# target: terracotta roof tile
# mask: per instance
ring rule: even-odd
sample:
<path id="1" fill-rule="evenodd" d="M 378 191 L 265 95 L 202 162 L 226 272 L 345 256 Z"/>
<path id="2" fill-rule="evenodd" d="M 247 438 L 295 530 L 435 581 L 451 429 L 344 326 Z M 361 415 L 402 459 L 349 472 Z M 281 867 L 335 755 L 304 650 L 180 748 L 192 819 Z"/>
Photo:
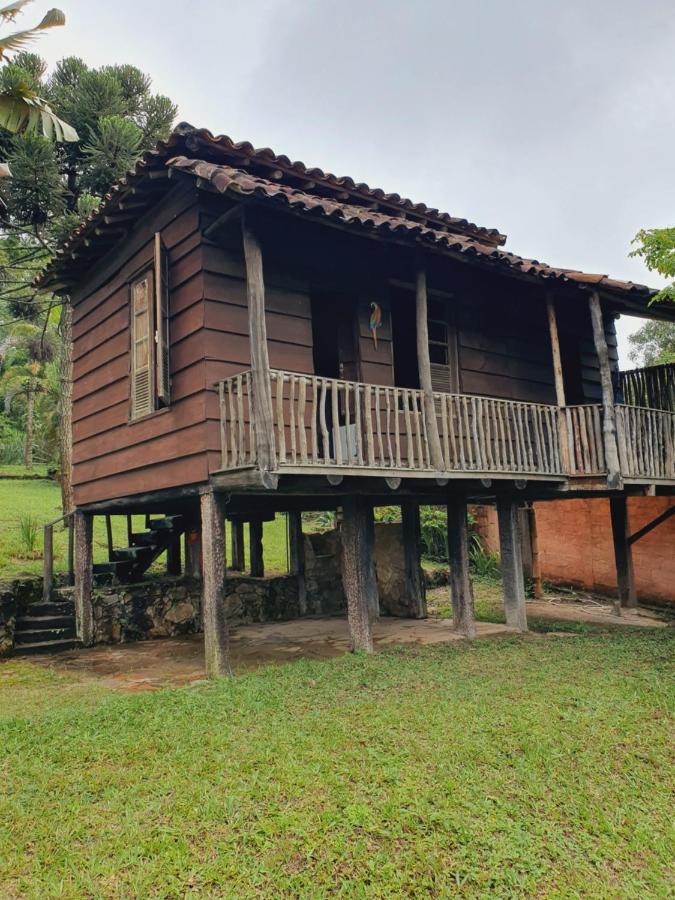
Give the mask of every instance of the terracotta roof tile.
<path id="1" fill-rule="evenodd" d="M 377 188 L 313 168 L 266 148 L 256 149 L 248 142 L 235 142 L 225 135 L 215 136 L 207 129 L 196 129 L 184 123 L 177 127 L 168 139 L 143 156 L 132 170 L 106 193 L 99 207 L 77 226 L 51 262 L 34 281 L 38 289 L 65 290 L 77 277 L 77 273 L 90 265 L 112 245 L 105 240 L 115 240 L 114 219 L 130 192 L 139 191 L 149 205 L 153 200 L 143 192 L 144 185 L 153 179 L 176 173 L 189 174 L 208 183 L 221 193 L 257 197 L 268 202 L 276 202 L 300 213 L 329 217 L 350 225 L 431 243 L 452 251 L 484 258 L 522 272 L 543 278 L 601 286 L 610 291 L 636 293 L 648 298 L 653 292 L 645 286 L 612 279 L 606 276 L 553 267 L 535 260 L 523 258 L 500 248 L 506 239 L 498 230 L 485 228 Z"/>

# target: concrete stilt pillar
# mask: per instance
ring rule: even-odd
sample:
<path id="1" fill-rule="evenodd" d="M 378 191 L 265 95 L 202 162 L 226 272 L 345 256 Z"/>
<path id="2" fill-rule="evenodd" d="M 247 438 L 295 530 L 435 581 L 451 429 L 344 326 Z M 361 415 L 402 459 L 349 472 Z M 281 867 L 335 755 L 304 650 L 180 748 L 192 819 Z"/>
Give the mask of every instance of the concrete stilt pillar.
<path id="1" fill-rule="evenodd" d="M 289 564 L 290 568 L 290 573 L 296 575 L 298 586 L 298 602 L 300 615 L 307 614 L 307 601 L 305 571 L 304 537 L 302 529 L 302 513 L 292 510 L 288 515 Z"/>
<path id="2" fill-rule="evenodd" d="M 618 590 L 618 604 L 617 611 L 620 615 L 620 607 L 633 608 L 637 607 L 637 598 L 635 586 L 632 556 L 632 548 L 628 540 L 630 533 L 627 503 L 627 496 L 610 497 L 610 511 Z"/>
<path id="3" fill-rule="evenodd" d="M 527 631 L 526 603 L 518 504 L 512 497 L 498 497 L 497 508 L 500 543 L 500 550 L 506 624 L 521 631 Z"/>
<path id="4" fill-rule="evenodd" d="M 455 630 L 473 640 L 476 634 L 474 604 L 469 569 L 468 536 L 468 515 L 466 498 L 462 496 L 451 496 L 447 503 L 448 543 L 448 554 L 450 573 L 450 591 L 453 613 L 453 625 Z"/>
<path id="5" fill-rule="evenodd" d="M 405 566 L 406 593 L 410 603 L 410 613 L 411 617 L 422 619 L 427 617 L 426 592 L 423 574 L 421 566 L 421 544 L 420 513 L 419 504 L 411 500 L 406 500 L 401 504 L 402 522 L 402 536 L 404 548 Z"/>
<path id="6" fill-rule="evenodd" d="M 77 636 L 84 646 L 91 646 L 94 641 L 94 620 L 92 600 L 93 570 L 93 518 L 91 514 L 75 510 L 74 516 L 75 586 L 74 596 Z"/>
<path id="7" fill-rule="evenodd" d="M 202 599 L 202 611 L 204 634 L 206 675 L 210 678 L 231 674 L 229 655 L 228 627 L 224 594 L 225 568 L 226 564 L 224 522 L 225 509 L 223 496 L 213 491 L 207 491 L 200 497 L 203 568 Z"/>
<path id="8" fill-rule="evenodd" d="M 264 577 L 264 562 L 263 539 L 263 524 L 262 520 L 256 519 L 250 522 L 249 527 L 250 574 L 254 577 Z"/>
<path id="9" fill-rule="evenodd" d="M 342 523 L 340 532 L 342 548 L 342 575 L 348 610 L 348 618 L 352 650 L 373 651 L 372 623 L 379 613 L 379 604 L 374 559 L 374 531 L 372 506 L 360 496 L 345 498 L 342 510 Z"/>
<path id="10" fill-rule="evenodd" d="M 245 566 L 244 523 L 235 519 L 235 521 L 230 522 L 231 536 L 231 560 L 230 569 L 234 571 L 244 572 Z"/>
<path id="11" fill-rule="evenodd" d="M 201 532 L 198 526 L 193 524 L 186 530 L 184 542 L 185 575 L 190 578 L 197 580 L 202 579 L 202 562 L 201 555 L 202 551 L 201 536 Z"/>

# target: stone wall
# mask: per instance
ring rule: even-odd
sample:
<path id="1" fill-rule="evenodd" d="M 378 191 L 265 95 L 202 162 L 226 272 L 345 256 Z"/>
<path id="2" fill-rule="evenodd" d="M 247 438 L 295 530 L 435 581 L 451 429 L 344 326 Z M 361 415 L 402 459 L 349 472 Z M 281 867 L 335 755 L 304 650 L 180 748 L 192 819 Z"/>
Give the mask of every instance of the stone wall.
<path id="1" fill-rule="evenodd" d="M 150 578 L 137 584 L 96 586 L 93 593 L 95 643 L 114 643 L 190 634 L 201 631 L 201 582 L 186 578 Z M 231 574 L 226 579 L 225 594 L 229 620 L 235 624 L 295 619 L 300 616 L 297 576 L 289 575 L 267 578 L 255 578 L 245 575 Z M 342 585 L 340 541 L 338 531 L 305 534 L 305 562 L 308 615 L 345 615 L 346 601 Z M 382 615 L 410 615 L 405 596 L 405 576 L 401 526 L 396 524 L 377 524 L 375 531 L 375 554 Z M 0 583 L 0 655 L 12 649 L 15 619 L 32 603 L 41 600 L 42 582 L 39 577 Z M 52 599 L 72 600 L 73 588 L 55 588 Z"/>
<path id="2" fill-rule="evenodd" d="M 24 578 L 0 582 L 0 656 L 10 651 L 14 645 L 14 634 L 16 619 L 24 614 L 29 604 L 40 601 L 42 597 L 42 580 L 38 578 Z"/>

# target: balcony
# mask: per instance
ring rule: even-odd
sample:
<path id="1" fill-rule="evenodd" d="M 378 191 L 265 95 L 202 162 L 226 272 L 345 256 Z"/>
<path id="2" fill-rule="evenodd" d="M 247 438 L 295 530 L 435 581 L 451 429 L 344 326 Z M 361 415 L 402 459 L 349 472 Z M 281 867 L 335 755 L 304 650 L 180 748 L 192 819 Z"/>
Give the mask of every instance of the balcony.
<path id="1" fill-rule="evenodd" d="M 603 435 L 603 407 L 597 404 L 564 407 L 460 394 L 434 393 L 434 403 L 443 464 L 442 468 L 433 466 L 422 391 L 276 371 L 269 373 L 272 403 L 273 467 L 278 474 L 375 475 L 397 478 L 517 478 L 559 481 L 571 478 L 601 477 L 607 473 Z M 675 481 L 675 412 L 620 404 L 616 408 L 618 447 L 622 476 L 629 481 Z M 222 472 L 256 467 L 256 425 L 252 411 L 252 372 L 247 371 L 219 382 Z"/>

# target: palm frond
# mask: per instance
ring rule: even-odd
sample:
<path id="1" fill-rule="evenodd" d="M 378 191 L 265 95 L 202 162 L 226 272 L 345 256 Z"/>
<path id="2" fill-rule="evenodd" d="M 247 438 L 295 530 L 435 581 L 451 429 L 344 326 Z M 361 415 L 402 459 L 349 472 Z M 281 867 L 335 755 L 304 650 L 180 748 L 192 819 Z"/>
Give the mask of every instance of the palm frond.
<path id="1" fill-rule="evenodd" d="M 14 0 L 16 1 L 0 9 L 0 18 L 6 21 L 13 21 L 18 13 L 32 0 Z"/>
<path id="2" fill-rule="evenodd" d="M 65 25 L 66 21 L 65 15 L 59 8 L 53 8 L 47 12 L 40 23 L 33 30 L 37 31 L 55 27 L 60 27 Z"/>
<path id="3" fill-rule="evenodd" d="M 54 8 L 49 10 L 38 25 L 31 29 L 26 29 L 0 38 L 0 59 L 2 59 L 7 52 L 21 50 L 35 39 L 38 32 L 54 27 L 59 27 L 65 24 L 65 16 L 61 10 Z M 0 10 L 0 16 L 2 16 L 2 10 Z"/>
<path id="4" fill-rule="evenodd" d="M 13 133 L 40 134 L 48 139 L 60 142 L 73 142 L 78 141 L 79 137 L 76 130 L 57 116 L 43 99 L 26 90 L 0 94 L 0 126 Z"/>

